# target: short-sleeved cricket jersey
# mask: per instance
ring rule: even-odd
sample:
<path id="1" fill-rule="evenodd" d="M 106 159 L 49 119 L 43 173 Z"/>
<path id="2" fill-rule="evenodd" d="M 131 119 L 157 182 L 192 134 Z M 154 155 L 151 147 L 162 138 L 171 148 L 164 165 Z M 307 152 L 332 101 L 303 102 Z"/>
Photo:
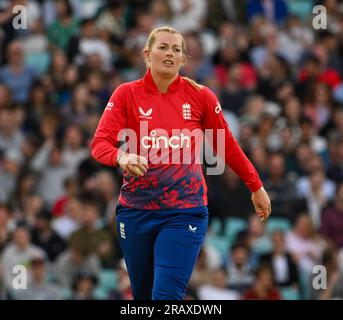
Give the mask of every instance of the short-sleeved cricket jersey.
<path id="1" fill-rule="evenodd" d="M 146 174 L 140 177 L 133 177 L 124 173 L 122 187 L 120 192 L 119 203 L 124 206 L 150 210 L 157 209 L 191 208 L 207 205 L 207 189 L 203 173 L 203 167 L 200 160 L 202 154 L 198 150 L 202 143 L 199 139 L 205 131 L 210 133 L 209 137 L 214 150 L 219 154 L 220 149 L 226 164 L 237 173 L 252 192 L 258 190 L 262 185 L 259 175 L 234 138 L 224 118 L 218 99 L 210 89 L 204 86 L 198 87 L 179 75 L 169 87 L 167 93 L 160 93 L 153 80 L 149 69 L 144 78 L 123 84 L 117 87 L 113 93 L 104 111 L 91 144 L 92 156 L 102 164 L 115 167 L 117 156 L 122 152 L 119 144 L 121 140 L 126 141 L 127 152 L 134 153 L 144 156 L 148 159 L 149 168 Z"/>

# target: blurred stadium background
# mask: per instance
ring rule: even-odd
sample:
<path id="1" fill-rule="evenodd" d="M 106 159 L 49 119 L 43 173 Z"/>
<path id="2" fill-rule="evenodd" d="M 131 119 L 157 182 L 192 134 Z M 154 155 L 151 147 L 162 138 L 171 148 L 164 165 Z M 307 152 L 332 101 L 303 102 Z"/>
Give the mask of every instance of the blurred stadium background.
<path id="1" fill-rule="evenodd" d="M 113 218 L 115 205 L 121 181 L 121 172 L 116 169 L 103 167 L 90 158 L 88 145 L 111 93 L 119 84 L 141 77 L 146 69 L 140 52 L 150 31 L 156 26 L 172 25 L 184 34 L 188 44 L 189 58 L 181 73 L 210 87 L 218 96 L 232 131 L 258 170 L 272 201 L 273 214 L 267 223 L 260 223 L 255 216 L 248 190 L 234 173 L 228 169 L 222 176 L 208 176 L 210 222 L 206 240 L 190 282 L 186 299 L 330 299 L 343 298 L 343 1 L 285 0 L 163 0 L 140 1 L 84 0 L 1 0 L 0 8 L 0 299 L 131 299 L 130 283 L 118 244 Z M 28 290 L 12 290 L 13 265 L 25 265 L 29 272 Z M 25 5 L 28 15 L 28 29 L 14 30 L 12 7 L 18 4 Z M 312 285 L 314 265 L 325 265 L 327 272 L 327 290 L 315 290 Z M 314 30 L 312 8 L 319 3 L 327 9 L 327 29 Z"/>

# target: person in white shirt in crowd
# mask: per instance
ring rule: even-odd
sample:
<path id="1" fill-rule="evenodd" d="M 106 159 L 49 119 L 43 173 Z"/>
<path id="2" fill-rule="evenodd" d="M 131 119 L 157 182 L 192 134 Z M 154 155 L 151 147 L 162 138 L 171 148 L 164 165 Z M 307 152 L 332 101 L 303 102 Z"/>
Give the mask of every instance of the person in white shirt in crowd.
<path id="1" fill-rule="evenodd" d="M 200 30 L 206 15 L 207 7 L 207 1 L 203 0 L 169 0 L 169 4 L 171 8 L 173 15 L 172 22 L 172 26 L 178 29 L 181 33 L 185 33 Z"/>
<path id="2" fill-rule="evenodd" d="M 68 50 L 69 50 L 69 58 L 77 64 L 80 65 L 84 65 L 86 61 L 87 56 L 97 53 L 100 55 L 102 62 L 103 70 L 110 70 L 111 66 L 112 55 L 110 45 L 105 41 L 99 37 L 99 33 L 96 26 L 96 20 L 89 18 L 85 19 L 81 22 L 81 28 L 80 33 L 76 35 L 71 39 Z"/>
<path id="3" fill-rule="evenodd" d="M 66 205 L 64 214 L 61 216 L 52 220 L 52 228 L 59 236 L 65 240 L 69 239 L 70 235 L 80 227 L 80 223 L 82 212 L 82 205 L 80 199 L 76 196 L 69 199 Z"/>
<path id="4" fill-rule="evenodd" d="M 227 287 L 227 278 L 228 274 L 226 268 L 217 268 L 219 269 L 212 270 L 209 275 L 209 283 L 203 285 L 198 288 L 197 293 L 200 300 L 239 300 L 241 296 L 238 291 L 229 289 Z"/>
<path id="5" fill-rule="evenodd" d="M 272 252 L 264 255 L 260 259 L 261 263 L 267 263 L 271 265 L 275 279 L 275 281 L 279 287 L 288 287 L 292 286 L 294 289 L 298 289 L 299 285 L 299 274 L 297 265 L 288 250 L 286 250 L 284 233 L 281 230 L 277 230 L 272 233 L 273 248 Z"/>

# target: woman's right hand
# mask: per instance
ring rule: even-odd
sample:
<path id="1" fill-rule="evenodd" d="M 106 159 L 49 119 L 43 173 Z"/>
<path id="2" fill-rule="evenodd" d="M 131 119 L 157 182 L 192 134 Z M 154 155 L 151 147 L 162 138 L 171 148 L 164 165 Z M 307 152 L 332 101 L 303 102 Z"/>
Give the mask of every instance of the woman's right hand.
<path id="1" fill-rule="evenodd" d="M 129 175 L 132 176 L 137 177 L 142 176 L 147 172 L 148 168 L 148 162 L 146 158 L 142 156 L 137 155 L 135 154 L 125 153 L 119 155 L 118 158 L 117 162 L 121 169 Z"/>

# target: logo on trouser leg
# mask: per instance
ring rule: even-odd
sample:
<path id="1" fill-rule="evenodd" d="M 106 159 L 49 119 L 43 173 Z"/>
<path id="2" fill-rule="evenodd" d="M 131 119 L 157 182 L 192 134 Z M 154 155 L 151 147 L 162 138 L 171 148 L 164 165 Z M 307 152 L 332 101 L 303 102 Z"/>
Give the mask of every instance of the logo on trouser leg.
<path id="1" fill-rule="evenodd" d="M 119 225 L 120 227 L 120 237 L 124 239 L 126 239 L 125 230 L 125 224 L 121 222 Z"/>
<path id="2" fill-rule="evenodd" d="M 197 229 L 197 227 L 192 227 L 190 224 L 188 230 L 189 231 L 195 233 Z"/>

